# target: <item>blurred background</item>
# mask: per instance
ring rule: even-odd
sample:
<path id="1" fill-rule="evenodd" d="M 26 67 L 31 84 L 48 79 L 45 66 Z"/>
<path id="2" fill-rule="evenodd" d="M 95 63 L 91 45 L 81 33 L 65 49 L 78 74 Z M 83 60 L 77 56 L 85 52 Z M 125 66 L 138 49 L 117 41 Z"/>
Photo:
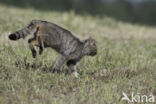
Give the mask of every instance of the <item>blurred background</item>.
<path id="1" fill-rule="evenodd" d="M 103 17 L 107 16 L 108 17 L 112 17 L 112 18 L 126 22 L 130 22 L 135 23 L 150 25 L 156 25 L 156 0 L 0 0 L 0 4 L 6 5 L 9 6 L 15 6 L 23 8 L 33 8 L 39 10 L 58 11 L 62 12 L 63 11 L 71 11 L 71 10 L 78 14 L 84 15 L 88 14 L 94 16 Z"/>

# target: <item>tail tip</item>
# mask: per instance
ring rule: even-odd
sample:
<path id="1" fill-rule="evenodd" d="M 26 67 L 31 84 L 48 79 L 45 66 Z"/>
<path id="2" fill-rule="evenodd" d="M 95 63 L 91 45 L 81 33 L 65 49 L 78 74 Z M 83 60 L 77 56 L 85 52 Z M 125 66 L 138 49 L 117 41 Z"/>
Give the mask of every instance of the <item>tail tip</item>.
<path id="1" fill-rule="evenodd" d="M 17 36 L 14 34 L 10 34 L 8 38 L 11 40 L 17 40 Z"/>

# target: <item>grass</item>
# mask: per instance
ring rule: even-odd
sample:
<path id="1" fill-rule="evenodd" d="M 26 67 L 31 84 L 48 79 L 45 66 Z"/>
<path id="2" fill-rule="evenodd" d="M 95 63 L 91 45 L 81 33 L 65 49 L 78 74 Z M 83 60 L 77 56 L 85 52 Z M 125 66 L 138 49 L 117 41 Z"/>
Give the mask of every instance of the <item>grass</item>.
<path id="1" fill-rule="evenodd" d="M 128 103 L 120 99 L 123 97 L 122 92 L 124 92 L 130 96 L 131 96 L 131 92 L 138 93 L 147 95 L 151 94 L 156 95 L 156 32 L 156 28 L 154 27 L 143 26 L 135 24 L 124 23 L 119 21 L 117 21 L 112 18 L 106 17 L 104 18 L 92 17 L 88 15 L 76 15 L 74 11 L 66 12 L 58 12 L 40 11 L 32 9 L 23 9 L 15 7 L 8 7 L 0 4 L 0 75 L 0 104 L 123 104 Z M 79 78 L 75 78 L 70 75 L 66 66 L 61 69 L 61 73 L 55 74 L 48 71 L 53 67 L 56 59 L 59 55 L 54 51 L 50 49 L 44 49 L 43 55 L 39 56 L 35 59 L 32 58 L 31 53 L 28 47 L 27 39 L 22 39 L 16 42 L 11 41 L 7 38 L 9 34 L 25 26 L 31 19 L 38 19 L 50 21 L 68 29 L 74 33 L 76 37 L 78 37 L 82 40 L 87 38 L 90 36 L 96 39 L 98 48 L 98 55 L 94 57 L 86 57 L 82 59 L 78 67 L 78 71 L 80 74 Z"/>

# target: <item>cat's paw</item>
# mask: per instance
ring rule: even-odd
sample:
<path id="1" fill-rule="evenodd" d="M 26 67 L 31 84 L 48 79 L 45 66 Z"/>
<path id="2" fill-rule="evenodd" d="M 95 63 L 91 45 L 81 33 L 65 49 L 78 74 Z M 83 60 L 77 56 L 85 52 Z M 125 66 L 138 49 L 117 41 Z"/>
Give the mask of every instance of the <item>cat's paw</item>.
<path id="1" fill-rule="evenodd" d="M 57 72 L 56 68 L 52 68 L 54 69 L 50 70 L 52 73 L 56 73 Z"/>
<path id="2" fill-rule="evenodd" d="M 77 79 L 79 76 L 78 72 L 72 72 L 72 76 L 76 77 Z"/>
<path id="3" fill-rule="evenodd" d="M 35 58 L 36 58 L 36 53 L 32 53 L 32 57 Z"/>
<path id="4" fill-rule="evenodd" d="M 40 55 L 44 52 L 42 50 L 39 50 L 39 55 Z"/>
<path id="5" fill-rule="evenodd" d="M 59 73 L 62 72 L 58 69 L 54 68 L 50 71 L 53 73 Z"/>

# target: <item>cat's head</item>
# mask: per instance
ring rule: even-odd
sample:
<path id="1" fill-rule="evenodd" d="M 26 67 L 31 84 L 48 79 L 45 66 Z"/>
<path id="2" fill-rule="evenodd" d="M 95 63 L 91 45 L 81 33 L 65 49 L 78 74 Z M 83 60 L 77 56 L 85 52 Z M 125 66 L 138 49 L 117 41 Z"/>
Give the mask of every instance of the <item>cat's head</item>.
<path id="1" fill-rule="evenodd" d="M 93 38 L 89 37 L 89 38 L 83 41 L 84 45 L 84 50 L 83 48 L 84 53 L 88 55 L 93 56 L 97 54 L 97 48 L 95 40 Z"/>

